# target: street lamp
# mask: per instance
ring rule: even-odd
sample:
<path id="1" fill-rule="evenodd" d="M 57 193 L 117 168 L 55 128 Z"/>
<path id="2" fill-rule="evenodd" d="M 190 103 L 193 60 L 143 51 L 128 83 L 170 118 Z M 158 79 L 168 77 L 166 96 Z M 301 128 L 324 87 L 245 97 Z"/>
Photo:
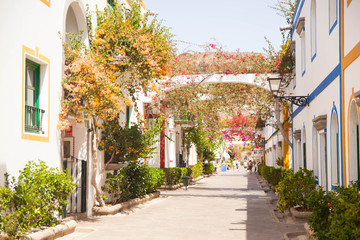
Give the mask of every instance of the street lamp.
<path id="1" fill-rule="evenodd" d="M 291 103 L 296 105 L 299 106 L 304 106 L 309 105 L 308 98 L 309 100 L 309 96 L 279 96 L 280 87 L 281 87 L 282 78 L 280 77 L 268 77 L 267 80 L 269 84 L 270 88 L 270 90 L 275 98 L 279 98 L 281 100 L 285 99 L 286 100 L 290 101 Z"/>

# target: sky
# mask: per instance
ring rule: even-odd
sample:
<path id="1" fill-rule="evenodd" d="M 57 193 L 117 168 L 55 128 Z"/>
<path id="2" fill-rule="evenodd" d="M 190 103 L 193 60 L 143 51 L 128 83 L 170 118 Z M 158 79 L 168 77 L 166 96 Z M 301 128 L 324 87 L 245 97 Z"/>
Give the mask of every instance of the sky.
<path id="1" fill-rule="evenodd" d="M 202 49 L 196 46 L 213 43 L 222 46 L 225 51 L 258 52 L 263 53 L 263 48 L 268 46 L 264 38 L 266 36 L 277 51 L 282 43 L 282 35 L 279 29 L 280 26 L 287 25 L 285 19 L 277 14 L 276 10 L 269 7 L 275 5 L 277 0 L 195 0 L 143 0 L 148 10 L 152 11 L 158 14 L 158 18 L 164 20 L 163 25 L 171 28 L 170 32 L 176 35 L 174 39 L 178 41 L 190 42 L 191 44 L 180 43 L 178 46 L 178 53 L 183 53 L 190 50 L 197 51 Z"/>

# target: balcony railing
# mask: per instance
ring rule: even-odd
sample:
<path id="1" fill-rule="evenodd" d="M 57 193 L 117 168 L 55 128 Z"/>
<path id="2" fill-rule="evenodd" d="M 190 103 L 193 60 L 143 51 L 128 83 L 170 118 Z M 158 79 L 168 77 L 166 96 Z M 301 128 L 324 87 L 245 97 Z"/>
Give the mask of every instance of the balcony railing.
<path id="1" fill-rule="evenodd" d="M 42 133 L 43 135 L 44 131 L 42 129 L 42 122 L 45 111 L 45 110 L 40 109 L 32 106 L 27 106 L 26 104 L 25 109 L 25 130 L 28 132 L 33 132 Z"/>

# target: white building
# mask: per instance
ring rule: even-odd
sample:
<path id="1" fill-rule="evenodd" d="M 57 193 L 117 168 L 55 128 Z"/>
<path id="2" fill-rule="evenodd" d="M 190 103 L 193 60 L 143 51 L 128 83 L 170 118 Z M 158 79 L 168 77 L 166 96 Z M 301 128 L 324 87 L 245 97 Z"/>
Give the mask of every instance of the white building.
<path id="1" fill-rule="evenodd" d="M 293 27 L 291 31 L 291 38 L 294 49 L 293 53 L 296 61 L 295 76 L 287 90 L 287 95 L 302 96 L 309 95 L 309 105 L 302 107 L 293 106 L 292 113 L 292 124 L 293 157 L 292 166 L 295 171 L 301 167 L 313 170 L 316 181 L 325 189 L 330 190 L 337 186 L 345 186 L 352 180 L 360 180 L 359 161 L 359 133 L 358 128 L 359 124 L 360 70 L 360 62 L 358 58 L 360 54 L 360 29 L 356 26 L 360 19 L 360 2 L 348 0 L 331 0 L 327 1 L 311 0 L 299 0 L 293 18 Z M 272 143 L 268 142 L 267 146 L 269 150 Z"/>
<path id="2" fill-rule="evenodd" d="M 91 166 L 90 142 L 86 124 L 80 125 L 74 123 L 68 131 L 62 132 L 57 129 L 61 100 L 63 96 L 62 84 L 64 65 L 64 57 L 62 43 L 62 39 L 66 39 L 66 32 L 79 33 L 83 31 L 83 42 L 89 46 L 87 29 L 86 10 L 88 5 L 90 14 L 93 14 L 92 21 L 96 22 L 95 9 L 103 9 L 114 1 L 104 0 L 65 0 L 61 1 L 47 0 L 23 0 L 19 2 L 9 1 L 1 1 L 0 28 L 1 41 L 0 50 L 2 54 L 0 58 L 0 94 L 1 106 L 4 112 L 1 122 L 2 137 L 0 141 L 0 185 L 3 186 L 5 182 L 4 174 L 8 173 L 12 176 L 17 176 L 19 172 L 29 160 L 35 161 L 39 159 L 46 162 L 48 166 L 61 169 L 68 168 L 79 185 L 72 197 L 69 212 L 85 212 L 91 216 L 91 210 L 95 202 L 93 189 L 90 184 Z M 123 118 L 130 122 L 136 122 L 137 117 L 133 107 L 129 107 Z M 152 100 L 140 95 L 138 103 L 139 112 L 144 112 L 144 104 Z M 105 174 L 101 171 L 104 166 L 103 153 L 101 153 L 102 159 L 101 166 L 98 167 L 97 181 L 103 182 Z M 129 1 L 122 0 L 118 2 L 130 7 Z M 159 167 L 159 157 L 151 165 Z M 174 126 L 170 124 L 166 131 L 174 130 Z M 168 161 L 175 159 L 174 157 L 168 156 Z M 171 154 L 175 155 L 174 150 L 170 150 Z"/>

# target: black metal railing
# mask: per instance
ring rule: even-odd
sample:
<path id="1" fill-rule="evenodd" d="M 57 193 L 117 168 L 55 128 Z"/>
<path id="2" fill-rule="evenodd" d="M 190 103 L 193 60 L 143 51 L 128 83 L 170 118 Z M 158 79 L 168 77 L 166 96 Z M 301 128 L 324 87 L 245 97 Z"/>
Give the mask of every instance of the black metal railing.
<path id="1" fill-rule="evenodd" d="M 25 130 L 31 132 L 39 132 L 43 133 L 42 126 L 42 122 L 45 111 L 45 110 L 40 109 L 35 107 L 26 105 L 25 108 Z"/>

